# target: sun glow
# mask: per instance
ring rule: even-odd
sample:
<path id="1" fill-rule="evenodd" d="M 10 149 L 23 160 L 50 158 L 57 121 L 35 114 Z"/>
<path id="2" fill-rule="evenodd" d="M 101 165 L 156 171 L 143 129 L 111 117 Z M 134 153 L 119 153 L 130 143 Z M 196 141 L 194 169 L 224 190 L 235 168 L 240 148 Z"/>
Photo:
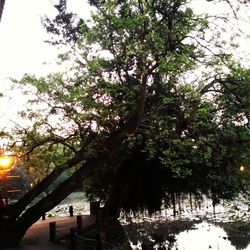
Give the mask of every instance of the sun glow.
<path id="1" fill-rule="evenodd" d="M 0 170 L 3 171 L 8 171 L 12 169 L 14 167 L 15 163 L 15 158 L 12 156 L 1 156 L 0 159 Z"/>

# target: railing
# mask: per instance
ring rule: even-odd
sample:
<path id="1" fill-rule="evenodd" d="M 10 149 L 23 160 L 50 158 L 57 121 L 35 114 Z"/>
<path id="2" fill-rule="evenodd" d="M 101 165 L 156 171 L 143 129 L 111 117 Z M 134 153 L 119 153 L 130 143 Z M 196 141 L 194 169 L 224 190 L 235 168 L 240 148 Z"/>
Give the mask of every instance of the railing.
<path id="1" fill-rule="evenodd" d="M 62 231 L 62 225 L 58 224 L 54 221 L 49 223 L 49 229 L 50 241 L 55 242 L 61 241 L 63 240 L 70 245 L 70 249 L 73 250 L 83 249 L 88 250 L 104 250 L 111 249 L 115 247 L 117 250 L 122 249 L 117 246 L 115 242 L 120 242 L 123 236 L 122 233 L 125 233 L 122 231 L 117 233 L 116 226 L 109 228 L 109 236 L 107 240 L 106 234 L 101 228 L 99 224 L 99 219 L 98 221 L 99 214 L 97 204 L 92 205 L 91 215 L 94 215 L 95 219 L 95 224 L 91 225 L 87 227 L 84 227 L 83 222 L 82 216 L 76 216 L 76 222 L 75 227 L 70 228 L 65 230 L 65 225 Z M 73 206 L 69 206 L 69 212 L 70 216 L 73 216 Z M 45 219 L 45 214 L 42 218 Z"/>
<path id="2" fill-rule="evenodd" d="M 78 232 L 73 229 L 71 229 L 71 235 L 70 239 L 71 245 L 71 250 L 83 249 L 90 250 L 104 250 L 113 249 L 115 246 L 115 249 L 120 250 L 118 249 L 122 250 L 123 249 L 111 242 L 115 241 L 114 239 L 110 239 L 110 242 L 106 241 L 106 235 L 104 232 L 100 232 L 96 234 L 96 236 L 92 238 L 80 235 Z"/>
<path id="3" fill-rule="evenodd" d="M 66 231 L 66 230 L 62 230 L 63 227 L 65 229 L 65 226 L 63 225 L 58 224 L 54 221 L 49 223 L 49 235 L 50 241 L 54 242 L 62 240 L 63 238 L 67 238 L 71 232 Z M 82 229 L 83 225 L 82 220 L 82 216 L 78 215 L 77 217 L 76 215 L 76 229 L 73 229 L 80 232 Z"/>

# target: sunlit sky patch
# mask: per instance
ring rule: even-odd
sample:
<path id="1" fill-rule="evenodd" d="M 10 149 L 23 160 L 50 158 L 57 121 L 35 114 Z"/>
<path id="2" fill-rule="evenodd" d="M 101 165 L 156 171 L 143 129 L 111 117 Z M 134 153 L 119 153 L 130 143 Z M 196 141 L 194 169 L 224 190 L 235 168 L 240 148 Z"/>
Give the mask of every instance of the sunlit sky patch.
<path id="1" fill-rule="evenodd" d="M 54 0 L 24 0 L 20 1 L 14 0 L 8 0 L 5 4 L 4 12 L 0 24 L 0 93 L 4 93 L 4 97 L 0 98 L 0 128 L 7 126 L 13 125 L 12 121 L 17 121 L 16 111 L 21 109 L 25 102 L 26 97 L 22 95 L 20 91 L 10 89 L 10 78 L 19 78 L 26 73 L 38 75 L 38 76 L 45 75 L 52 71 L 56 66 L 55 62 L 57 54 L 60 53 L 59 49 L 43 42 L 48 39 L 48 35 L 42 25 L 41 20 L 45 15 L 52 16 L 56 14 L 53 4 L 59 2 Z M 84 18 L 90 18 L 90 10 L 85 0 L 70 0 L 68 6 L 69 10 L 70 10 Z"/>

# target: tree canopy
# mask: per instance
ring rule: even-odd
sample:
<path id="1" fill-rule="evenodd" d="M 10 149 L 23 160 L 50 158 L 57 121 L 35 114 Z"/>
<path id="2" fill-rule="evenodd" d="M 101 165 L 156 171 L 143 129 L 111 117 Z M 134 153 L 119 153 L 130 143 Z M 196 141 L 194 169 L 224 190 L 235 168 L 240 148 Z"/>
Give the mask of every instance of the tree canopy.
<path id="1" fill-rule="evenodd" d="M 37 171 L 47 169 L 41 174 L 45 177 L 16 204 L 7 208 L 4 213 L 14 219 L 16 226 L 25 223 L 26 229 L 44 213 L 57 204 L 76 188 L 83 186 L 90 198 L 102 199 L 109 213 L 116 213 L 120 209 L 153 212 L 160 209 L 163 204 L 170 205 L 176 194 L 189 193 L 211 197 L 216 204 L 221 199 L 231 199 L 236 194 L 245 190 L 245 175 L 239 171 L 239 165 L 248 165 L 249 138 L 250 70 L 235 60 L 228 47 L 235 47 L 234 43 L 226 44 L 222 35 L 212 33 L 209 16 L 196 15 L 189 0 L 164 0 L 89 1 L 95 8 L 91 20 L 84 20 L 67 11 L 66 0 L 60 0 L 57 6 L 58 14 L 53 21 L 45 17 L 44 22 L 47 31 L 55 35 L 50 42 L 55 45 L 67 45 L 70 51 L 59 55 L 60 62 L 66 70 L 39 78 L 26 74 L 17 84 L 29 89 L 33 97 L 29 102 L 31 106 L 21 114 L 24 118 L 31 121 L 32 125 L 27 128 L 17 127 L 12 136 L 16 143 L 11 147 L 21 155 L 29 156 L 29 160 L 37 163 Z M 68 178 L 52 189 L 49 195 L 32 206 L 27 207 L 35 197 L 52 183 L 63 171 L 68 171 Z M 7 244 L 5 239 L 0 238 L 0 242 Z M 19 216 L 27 208 L 26 212 Z"/>

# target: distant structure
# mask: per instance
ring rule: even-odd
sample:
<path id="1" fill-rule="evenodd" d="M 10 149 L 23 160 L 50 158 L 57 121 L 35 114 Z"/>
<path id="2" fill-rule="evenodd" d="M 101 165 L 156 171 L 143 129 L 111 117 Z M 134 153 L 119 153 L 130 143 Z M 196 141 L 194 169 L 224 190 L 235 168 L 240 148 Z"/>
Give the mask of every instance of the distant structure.
<path id="1" fill-rule="evenodd" d="M 1 20 L 1 19 L 4 7 L 5 1 L 6 0 L 0 0 L 0 22 Z"/>

